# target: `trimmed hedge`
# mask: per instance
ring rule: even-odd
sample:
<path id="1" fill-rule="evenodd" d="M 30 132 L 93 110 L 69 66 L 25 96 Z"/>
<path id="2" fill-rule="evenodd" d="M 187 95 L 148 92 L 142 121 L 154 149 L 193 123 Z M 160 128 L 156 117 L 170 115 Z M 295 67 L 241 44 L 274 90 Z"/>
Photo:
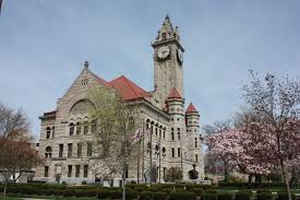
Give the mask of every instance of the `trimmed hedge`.
<path id="1" fill-rule="evenodd" d="M 221 200 L 233 200 L 233 194 L 231 193 L 221 193 L 219 194 L 218 195 L 218 199 Z"/>
<path id="2" fill-rule="evenodd" d="M 235 196 L 235 200 L 250 200 L 252 196 L 252 193 L 251 192 L 243 191 L 239 191 L 241 192 L 237 192 Z"/>
<path id="3" fill-rule="evenodd" d="M 202 199 L 205 200 L 217 200 L 217 196 L 218 197 L 216 193 L 205 193 L 202 195 Z"/>
<path id="4" fill-rule="evenodd" d="M 257 194 L 257 200 L 272 200 L 273 198 L 273 196 L 271 192 L 260 192 L 258 193 Z"/>
<path id="5" fill-rule="evenodd" d="M 195 200 L 196 198 L 196 194 L 192 192 L 185 192 L 181 191 L 183 192 L 172 192 L 169 197 L 169 200 Z"/>

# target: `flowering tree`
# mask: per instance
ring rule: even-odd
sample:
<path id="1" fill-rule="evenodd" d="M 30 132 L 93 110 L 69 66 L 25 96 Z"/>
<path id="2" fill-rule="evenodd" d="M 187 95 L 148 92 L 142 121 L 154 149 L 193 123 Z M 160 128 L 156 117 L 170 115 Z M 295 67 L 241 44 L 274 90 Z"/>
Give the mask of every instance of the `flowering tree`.
<path id="1" fill-rule="evenodd" d="M 232 167 L 229 163 L 228 159 L 227 158 L 223 156 L 219 156 L 216 151 L 208 151 L 206 154 L 206 162 L 205 166 L 206 170 L 211 172 L 222 171 L 224 172 L 224 182 L 228 181 L 229 172 L 231 171 Z M 232 127 L 232 120 L 226 120 L 222 121 L 217 121 L 215 122 L 211 125 L 205 125 L 202 129 L 204 130 L 206 137 L 209 137 L 215 134 L 222 134 L 228 132 Z M 220 167 L 221 169 L 222 170 L 217 170 L 217 165 L 219 169 Z"/>
<path id="2" fill-rule="evenodd" d="M 257 115 L 261 116 L 263 120 L 253 122 L 248 126 L 244 127 L 244 132 L 247 132 L 250 136 L 251 144 L 256 144 L 257 149 L 256 150 L 258 155 L 263 156 L 263 161 L 272 165 L 276 165 L 280 166 L 281 173 L 287 188 L 287 191 L 289 195 L 289 200 L 291 200 L 291 195 L 289 185 L 288 170 L 293 164 L 298 162 L 300 153 L 300 128 L 298 111 L 300 104 L 300 81 L 291 79 L 287 76 L 282 78 L 277 78 L 271 74 L 267 74 L 264 78 L 260 78 L 257 74 L 251 71 L 251 81 L 249 84 L 245 85 L 243 89 L 246 102 L 250 108 Z"/>
<path id="3" fill-rule="evenodd" d="M 221 159 L 226 160 L 226 164 L 233 168 L 234 168 L 244 173 L 251 174 L 268 174 L 270 171 L 270 166 L 266 165 L 266 163 L 261 162 L 256 156 L 255 151 L 256 147 L 252 145 L 250 146 L 251 141 L 248 134 L 245 134 L 243 131 L 232 129 L 224 133 L 221 133 L 213 135 L 207 138 L 207 142 L 209 150 L 216 155 Z"/>

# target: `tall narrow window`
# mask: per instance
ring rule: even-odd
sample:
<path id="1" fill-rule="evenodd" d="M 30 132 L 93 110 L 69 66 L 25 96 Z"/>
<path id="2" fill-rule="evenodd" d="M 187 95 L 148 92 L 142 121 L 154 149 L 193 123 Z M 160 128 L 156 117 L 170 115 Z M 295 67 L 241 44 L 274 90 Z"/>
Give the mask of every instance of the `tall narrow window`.
<path id="1" fill-rule="evenodd" d="M 91 130 L 92 134 L 96 133 L 97 129 L 97 125 L 96 120 L 93 120 L 91 124 Z"/>
<path id="2" fill-rule="evenodd" d="M 176 157 L 175 156 L 175 150 L 176 149 L 172 148 L 172 158 Z"/>
<path id="3" fill-rule="evenodd" d="M 181 138 L 180 128 L 178 128 L 177 131 L 178 136 L 178 140 L 182 139 Z"/>
<path id="4" fill-rule="evenodd" d="M 63 156 L 64 144 L 59 144 L 59 158 L 62 158 Z"/>
<path id="5" fill-rule="evenodd" d="M 172 128 L 171 131 L 171 136 L 173 142 L 175 140 L 174 133 L 174 128 Z"/>
<path id="6" fill-rule="evenodd" d="M 72 175 L 72 165 L 68 165 L 68 177 L 71 177 Z"/>
<path id="7" fill-rule="evenodd" d="M 52 148 L 49 146 L 47 146 L 45 150 L 45 158 L 51 158 L 52 156 Z"/>
<path id="8" fill-rule="evenodd" d="M 74 125 L 72 122 L 69 126 L 69 134 L 71 137 L 74 133 Z"/>
<path id="9" fill-rule="evenodd" d="M 77 122 L 76 127 L 76 134 L 79 135 L 81 134 L 81 126 L 80 122 Z"/>
<path id="10" fill-rule="evenodd" d="M 77 146 L 77 157 L 81 157 L 82 155 L 82 143 L 78 143 Z"/>
<path id="11" fill-rule="evenodd" d="M 158 133 L 158 127 L 155 127 L 155 134 L 157 137 Z"/>
<path id="12" fill-rule="evenodd" d="M 46 138 L 49 139 L 51 134 L 51 130 L 50 127 L 47 127 L 46 130 Z"/>
<path id="13" fill-rule="evenodd" d="M 88 122 L 85 122 L 84 124 L 84 128 L 83 132 L 84 130 L 84 135 L 87 135 L 88 134 L 88 130 L 89 126 L 88 128 Z"/>
<path id="14" fill-rule="evenodd" d="M 53 126 L 52 129 L 52 138 L 56 137 L 55 136 L 55 126 Z"/>
<path id="15" fill-rule="evenodd" d="M 87 145 L 87 156 L 92 156 L 92 143 L 88 142 Z"/>
<path id="16" fill-rule="evenodd" d="M 68 146 L 68 156 L 69 158 L 72 157 L 73 146 L 72 143 L 69 143 Z"/>
<path id="17" fill-rule="evenodd" d="M 163 129 L 159 128 L 159 138 L 163 137 L 162 136 L 162 130 Z"/>
<path id="18" fill-rule="evenodd" d="M 198 162 L 198 156 L 199 155 L 195 154 L 195 161 Z"/>
<path id="19" fill-rule="evenodd" d="M 49 166 L 45 166 L 44 169 L 44 177 L 49 177 Z"/>
<path id="20" fill-rule="evenodd" d="M 163 139 L 165 139 L 165 128 L 163 131 Z"/>
<path id="21" fill-rule="evenodd" d="M 75 177 L 79 177 L 80 175 L 80 165 L 76 165 L 75 168 Z"/>
<path id="22" fill-rule="evenodd" d="M 195 138 L 195 147 L 196 149 L 198 145 L 197 142 L 197 138 Z"/>
<path id="23" fill-rule="evenodd" d="M 163 178 L 165 181 L 166 175 L 166 167 L 163 167 Z"/>
<path id="24" fill-rule="evenodd" d="M 87 178 L 88 176 L 88 165 L 84 165 L 84 177 Z"/>
<path id="25" fill-rule="evenodd" d="M 178 148 L 178 157 L 182 156 L 181 155 L 181 150 L 182 149 Z"/>

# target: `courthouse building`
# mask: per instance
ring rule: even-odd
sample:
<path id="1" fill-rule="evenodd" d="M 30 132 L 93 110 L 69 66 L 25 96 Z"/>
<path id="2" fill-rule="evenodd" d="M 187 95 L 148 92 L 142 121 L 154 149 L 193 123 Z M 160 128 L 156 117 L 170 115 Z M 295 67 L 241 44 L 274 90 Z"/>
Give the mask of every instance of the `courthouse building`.
<path id="1" fill-rule="evenodd" d="M 192 103 L 188 103 L 184 97 L 183 76 L 184 67 L 183 56 L 184 50 L 177 27 L 173 26 L 168 16 L 166 16 L 160 29 L 151 45 L 154 51 L 153 57 L 154 69 L 154 88 L 151 92 L 145 90 L 123 75 L 110 81 L 104 79 L 92 72 L 87 61 L 84 65 L 82 71 L 64 95 L 57 100 L 56 110 L 49 112 L 45 112 L 41 117 L 40 143 L 39 152 L 46 160 L 44 165 L 37 168 L 35 179 L 49 182 L 64 181 L 68 183 L 95 182 L 95 173 L 91 168 L 90 157 L 93 157 L 92 147 L 93 134 L 96 124 L 87 123 L 89 120 L 88 109 L 94 105 L 88 98 L 88 87 L 98 84 L 116 89 L 124 100 L 138 106 L 142 117 L 140 128 L 147 133 L 152 132 L 151 140 L 149 134 L 145 135 L 140 151 L 142 155 L 139 159 L 139 167 L 136 161 L 129 162 L 127 180 L 145 182 L 145 173 L 149 171 L 150 166 L 155 166 L 157 170 L 157 182 L 164 182 L 167 170 L 171 167 L 179 167 L 183 172 L 183 181 L 192 181 L 189 172 L 195 168 L 198 172 L 200 181 L 204 176 L 204 168 L 200 128 L 200 114 Z M 117 184 L 121 178 L 117 173 L 112 182 Z M 153 143 L 149 145 L 150 140 Z"/>

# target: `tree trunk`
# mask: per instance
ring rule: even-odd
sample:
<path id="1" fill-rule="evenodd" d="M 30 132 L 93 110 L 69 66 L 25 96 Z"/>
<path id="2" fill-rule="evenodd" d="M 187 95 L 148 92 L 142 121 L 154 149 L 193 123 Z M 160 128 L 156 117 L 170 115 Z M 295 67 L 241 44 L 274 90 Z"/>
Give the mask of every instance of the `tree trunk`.
<path id="1" fill-rule="evenodd" d="M 227 164 L 228 163 L 224 162 L 224 182 L 227 183 L 228 183 L 228 171 Z"/>
<path id="2" fill-rule="evenodd" d="M 7 181 L 5 181 L 4 187 L 3 196 L 4 200 L 6 200 L 7 184 Z"/>
<path id="3" fill-rule="evenodd" d="M 252 184 L 252 180 L 253 176 L 254 175 L 250 174 L 248 176 L 248 184 Z"/>
<path id="4" fill-rule="evenodd" d="M 291 200 L 292 200 L 291 194 L 290 187 L 288 179 L 288 175 L 286 169 L 286 167 L 283 160 L 280 160 L 280 163 L 282 174 L 283 177 L 285 182 L 288 195 L 288 199 Z"/>

